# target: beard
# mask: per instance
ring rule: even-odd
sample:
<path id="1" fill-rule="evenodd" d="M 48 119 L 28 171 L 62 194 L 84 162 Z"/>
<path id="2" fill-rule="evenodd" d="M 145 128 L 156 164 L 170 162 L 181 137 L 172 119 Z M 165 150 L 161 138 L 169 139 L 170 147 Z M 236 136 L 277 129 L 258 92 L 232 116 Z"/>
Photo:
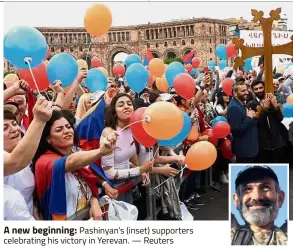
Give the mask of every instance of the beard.
<path id="1" fill-rule="evenodd" d="M 263 92 L 259 92 L 261 93 L 255 93 L 256 97 L 260 99 L 260 100 L 264 99 L 265 93 Z"/>
<path id="2" fill-rule="evenodd" d="M 241 215 L 241 216 L 245 221 L 251 225 L 262 226 L 264 226 L 274 222 L 278 215 L 279 209 L 278 201 L 274 202 L 271 201 L 266 199 L 267 200 L 255 201 L 257 200 L 252 200 L 244 204 L 242 203 L 241 202 L 239 211 Z M 259 206 L 257 205 L 264 206 L 263 208 L 257 209 L 250 209 L 250 207 L 255 206 Z"/>

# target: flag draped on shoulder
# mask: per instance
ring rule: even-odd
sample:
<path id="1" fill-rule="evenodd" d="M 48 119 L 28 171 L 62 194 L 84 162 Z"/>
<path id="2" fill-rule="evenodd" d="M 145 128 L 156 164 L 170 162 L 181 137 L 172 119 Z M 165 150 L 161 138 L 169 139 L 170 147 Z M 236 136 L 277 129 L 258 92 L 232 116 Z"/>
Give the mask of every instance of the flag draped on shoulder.
<path id="1" fill-rule="evenodd" d="M 151 51 L 147 48 L 146 51 L 146 53 L 143 64 L 145 65 L 143 66 L 148 66 L 150 61 L 154 58 L 154 57 Z"/>

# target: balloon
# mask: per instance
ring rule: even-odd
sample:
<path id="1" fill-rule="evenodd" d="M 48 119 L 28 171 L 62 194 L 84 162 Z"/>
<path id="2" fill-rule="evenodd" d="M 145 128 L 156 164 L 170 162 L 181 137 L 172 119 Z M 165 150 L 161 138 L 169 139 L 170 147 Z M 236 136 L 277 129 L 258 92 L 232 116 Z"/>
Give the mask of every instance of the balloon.
<path id="1" fill-rule="evenodd" d="M 244 68 L 247 72 L 248 71 L 252 70 L 252 64 L 251 66 L 252 58 L 248 58 L 244 60 L 245 63 Z"/>
<path id="2" fill-rule="evenodd" d="M 173 87 L 174 83 L 175 82 L 173 82 L 175 78 L 178 74 L 186 72 L 185 71 L 183 65 L 179 62 L 175 62 L 177 61 L 170 63 L 165 73 L 168 85 L 171 87 Z"/>
<path id="3" fill-rule="evenodd" d="M 212 122 L 212 126 L 213 128 L 215 124 L 222 121 L 225 122 L 229 123 L 228 122 L 227 119 L 223 116 L 219 116 L 215 118 L 214 118 Z"/>
<path id="4" fill-rule="evenodd" d="M 191 128 L 190 132 L 187 137 L 187 140 L 190 141 L 197 141 L 199 137 L 199 133 L 198 128 L 196 125 L 193 125 Z"/>
<path id="5" fill-rule="evenodd" d="M 50 60 L 47 66 L 47 73 L 50 83 L 53 84 L 55 80 L 60 80 L 62 83 L 63 88 L 70 86 L 78 74 L 78 66 L 76 61 L 72 55 L 67 53 L 60 53 L 55 55 L 50 59 Z"/>
<path id="6" fill-rule="evenodd" d="M 226 45 L 222 44 L 218 44 L 216 48 L 216 55 L 221 59 L 225 59 L 227 58 Z"/>
<path id="7" fill-rule="evenodd" d="M 143 122 L 143 127 L 148 134 L 153 137 L 157 139 L 164 140 L 170 139 L 178 135 L 182 129 L 184 121 L 183 116 L 179 108 L 170 102 L 161 101 L 152 104 L 148 107 L 143 116 L 144 121 Z"/>
<path id="8" fill-rule="evenodd" d="M 156 86 L 159 91 L 164 92 L 168 92 L 169 88 L 169 84 L 168 86 L 165 75 L 162 76 L 164 77 L 160 77 L 156 78 Z"/>
<path id="9" fill-rule="evenodd" d="M 203 137 L 204 135 L 208 135 L 209 137 L 208 141 L 214 145 L 217 146 L 218 142 L 218 138 L 215 137 L 212 131 L 212 129 L 207 129 L 202 133 Z"/>
<path id="10" fill-rule="evenodd" d="M 205 73 L 209 71 L 209 67 L 205 66 L 204 69 L 204 73 Z"/>
<path id="11" fill-rule="evenodd" d="M 282 109 L 284 117 L 287 118 L 293 117 L 293 104 L 288 103 L 284 103 L 286 104 L 283 104 Z"/>
<path id="12" fill-rule="evenodd" d="M 46 60 L 43 62 L 47 67 L 48 63 L 48 60 Z"/>
<path id="13" fill-rule="evenodd" d="M 220 70 L 223 70 L 227 65 L 227 61 L 226 60 L 222 60 L 219 62 L 219 66 Z"/>
<path id="14" fill-rule="evenodd" d="M 231 145 L 231 141 L 228 139 L 224 139 L 220 147 L 223 157 L 229 160 L 233 159 L 235 155 L 232 152 Z"/>
<path id="15" fill-rule="evenodd" d="M 231 130 L 230 126 L 227 122 L 221 121 L 217 123 L 216 123 L 213 128 L 212 130 L 215 137 L 218 138 L 224 138 L 229 135 Z"/>
<path id="16" fill-rule="evenodd" d="M 293 106 L 293 93 L 291 94 L 287 97 L 286 101 L 288 104 L 292 104 Z"/>
<path id="17" fill-rule="evenodd" d="M 117 63 L 119 64 L 115 64 L 113 67 L 113 71 L 112 69 L 114 75 L 117 76 L 123 76 L 125 73 L 125 69 L 124 65 Z"/>
<path id="18" fill-rule="evenodd" d="M 101 62 L 97 57 L 93 57 L 91 60 L 91 67 L 93 68 L 97 68 L 102 67 L 102 63 Z"/>
<path id="19" fill-rule="evenodd" d="M 151 147 L 156 144 L 157 140 L 146 133 L 142 125 L 142 121 L 138 123 L 132 124 L 130 127 L 132 134 L 136 141 L 145 146 L 146 147 Z M 137 121 L 142 120 L 143 115 L 147 107 L 143 107 L 134 111 L 130 119 L 130 123 L 133 123 Z"/>
<path id="20" fill-rule="evenodd" d="M 167 70 L 168 66 L 167 64 L 164 64 L 164 72 Z"/>
<path id="21" fill-rule="evenodd" d="M 174 87 L 177 93 L 182 97 L 186 99 L 190 99 L 194 97 L 195 93 L 195 84 L 193 79 L 189 74 L 183 73 L 179 73 L 174 79 Z"/>
<path id="22" fill-rule="evenodd" d="M 8 84 L 12 84 L 20 79 L 19 78 L 16 74 L 8 74 L 4 77 L 3 81 L 6 85 L 7 82 Z"/>
<path id="23" fill-rule="evenodd" d="M 185 158 L 185 162 L 190 170 L 197 171 L 201 171 L 206 169 L 212 166 L 216 160 L 217 156 L 217 151 L 214 145 L 209 142 L 205 141 L 201 141 L 192 145 L 188 151 Z"/>
<path id="24" fill-rule="evenodd" d="M 78 59 L 77 61 L 78 67 L 79 69 L 84 68 L 88 70 L 88 65 L 85 60 L 81 59 Z"/>
<path id="25" fill-rule="evenodd" d="M 108 71 L 103 67 L 99 67 L 96 69 L 98 69 L 103 72 L 106 77 L 108 78 L 109 74 L 108 76 Z"/>
<path id="26" fill-rule="evenodd" d="M 45 59 L 47 52 L 48 44 L 47 46 L 46 40 L 42 33 L 35 28 L 23 26 L 19 26 L 11 29 L 4 37 L 4 57 L 14 66 L 18 68 L 25 69 L 29 69 L 29 65 L 25 63 L 24 59 L 29 57 L 31 59 L 30 63 L 32 69 L 33 68 L 41 64 Z"/>
<path id="27" fill-rule="evenodd" d="M 200 64 L 200 62 L 199 58 L 195 57 L 192 59 L 192 65 L 194 69 L 198 68 Z"/>
<path id="28" fill-rule="evenodd" d="M 106 5 L 102 4 L 95 4 L 88 8 L 85 14 L 84 21 L 84 26 L 88 33 L 94 36 L 101 36 L 105 34 L 110 28 L 112 23 L 112 15 L 109 9 Z"/>
<path id="29" fill-rule="evenodd" d="M 125 60 L 125 64 L 127 68 L 131 66 L 130 65 L 137 63 L 141 63 L 141 61 L 140 57 L 136 54 L 131 54 L 127 56 Z"/>
<path id="30" fill-rule="evenodd" d="M 43 91 L 47 89 L 50 83 L 48 77 L 47 72 L 47 68 L 44 62 L 38 66 L 32 69 L 32 72 L 35 79 L 38 87 L 40 91 Z M 36 90 L 37 90 L 32 76 L 30 70 L 20 69 L 18 69 L 18 73 L 21 79 L 25 80 L 29 85 L 31 89 Z"/>
<path id="31" fill-rule="evenodd" d="M 221 85 L 222 83 L 222 88 L 224 92 L 230 96 L 232 96 L 232 87 L 235 82 L 235 80 L 231 78 L 226 78 L 222 81 Z"/>
<path id="32" fill-rule="evenodd" d="M 154 80 L 153 76 L 149 71 L 148 82 L 148 86 L 152 86 L 154 82 Z"/>
<path id="33" fill-rule="evenodd" d="M 104 73 L 100 70 L 96 68 L 93 68 L 88 71 L 85 83 L 88 88 L 92 93 L 98 91 L 106 91 L 107 87 L 107 78 Z"/>
<path id="34" fill-rule="evenodd" d="M 162 60 L 158 58 L 155 58 L 151 60 L 149 64 L 149 71 L 150 71 L 152 75 L 159 77 L 160 77 L 164 74 L 165 70 L 165 66 L 163 61 Z"/>
<path id="35" fill-rule="evenodd" d="M 139 63 L 134 63 L 136 64 L 133 64 L 128 67 L 125 75 L 127 83 L 130 88 L 137 93 L 139 93 L 145 88 L 148 81 L 148 76 L 149 78 L 148 72 L 143 65 Z"/>
<path id="36" fill-rule="evenodd" d="M 194 76 L 198 75 L 198 71 L 196 69 L 192 68 L 191 72 L 190 70 L 190 75 L 193 76 Z"/>
<path id="37" fill-rule="evenodd" d="M 184 67 L 188 72 L 189 73 L 192 69 L 192 65 L 190 64 L 186 64 Z"/>
<path id="38" fill-rule="evenodd" d="M 227 57 L 229 58 L 233 57 L 237 55 L 238 51 L 239 50 L 235 49 L 235 46 L 232 41 L 231 41 L 227 43 L 226 48 Z"/>
<path id="39" fill-rule="evenodd" d="M 208 63 L 208 69 L 212 71 L 216 70 L 215 69 L 216 63 L 214 61 L 210 60 Z"/>
<path id="40" fill-rule="evenodd" d="M 158 140 L 158 144 L 161 146 L 174 146 L 182 142 L 187 137 L 190 132 L 192 125 L 190 117 L 184 112 L 182 112 L 183 118 L 184 121 L 183 126 L 179 134 L 176 136 L 170 139 L 166 140 Z"/>

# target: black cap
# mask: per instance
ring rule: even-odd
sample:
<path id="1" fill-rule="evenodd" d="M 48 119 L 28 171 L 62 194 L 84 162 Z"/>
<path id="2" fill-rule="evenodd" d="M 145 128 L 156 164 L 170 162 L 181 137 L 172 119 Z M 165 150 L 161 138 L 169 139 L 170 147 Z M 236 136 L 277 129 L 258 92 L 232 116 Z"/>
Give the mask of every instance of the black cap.
<path id="1" fill-rule="evenodd" d="M 239 172 L 235 181 L 235 188 L 237 189 L 240 184 L 256 180 L 263 179 L 268 177 L 273 179 L 279 184 L 278 178 L 274 171 L 269 167 L 265 165 L 257 165 L 253 166 L 249 166 L 245 167 L 242 171 Z"/>
<path id="2" fill-rule="evenodd" d="M 245 78 L 241 77 L 237 77 L 235 80 L 235 82 L 238 82 L 236 83 L 241 82 L 245 82 L 246 81 Z"/>

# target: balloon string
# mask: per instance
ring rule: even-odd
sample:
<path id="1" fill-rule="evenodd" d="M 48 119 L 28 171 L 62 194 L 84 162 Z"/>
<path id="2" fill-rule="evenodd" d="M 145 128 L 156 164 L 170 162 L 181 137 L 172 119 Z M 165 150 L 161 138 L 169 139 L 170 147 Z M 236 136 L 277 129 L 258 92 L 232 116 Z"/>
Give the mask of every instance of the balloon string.
<path id="1" fill-rule="evenodd" d="M 38 92 L 38 95 L 42 95 L 41 94 L 36 81 L 33 73 L 31 68 L 30 61 L 28 58 L 25 58 L 25 61 L 28 65 L 31 75 L 33 79 L 33 81 L 35 85 Z M 47 97 L 49 101 L 50 99 L 46 92 L 45 93 Z"/>
<path id="2" fill-rule="evenodd" d="M 129 127 L 134 124 L 139 123 L 145 120 L 138 120 L 140 121 L 136 121 L 128 125 L 121 129 L 122 130 L 117 131 L 117 133 L 121 132 Z"/>
<path id="3" fill-rule="evenodd" d="M 154 190 L 162 185 L 170 179 L 174 177 L 172 176 L 168 178 L 164 181 L 152 189 Z M 178 174 L 187 167 L 185 166 L 180 170 L 179 169 Z"/>

